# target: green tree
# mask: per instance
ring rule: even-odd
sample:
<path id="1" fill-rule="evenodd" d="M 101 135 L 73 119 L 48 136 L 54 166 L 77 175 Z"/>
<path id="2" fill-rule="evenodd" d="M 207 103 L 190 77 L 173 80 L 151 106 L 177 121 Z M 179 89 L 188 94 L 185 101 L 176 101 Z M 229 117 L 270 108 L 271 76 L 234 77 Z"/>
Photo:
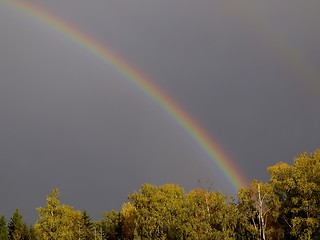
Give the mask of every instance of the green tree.
<path id="1" fill-rule="evenodd" d="M 58 189 L 53 189 L 52 193 L 47 196 L 47 202 L 46 207 L 42 208 L 43 207 L 37 208 L 39 216 L 39 220 L 34 227 L 39 238 L 43 240 L 68 240 L 79 239 L 80 235 L 81 217 L 81 212 L 73 210 L 71 206 L 64 205 L 60 203 L 60 195 Z"/>
<path id="2" fill-rule="evenodd" d="M 16 209 L 13 214 L 12 218 L 11 218 L 9 223 L 8 226 L 9 233 L 8 234 L 10 240 L 29 240 L 29 230 L 27 226 L 23 220 L 22 216 L 19 211 L 20 210 Z"/>
<path id="3" fill-rule="evenodd" d="M 103 213 L 103 218 L 101 222 L 102 223 L 105 237 L 105 239 L 121 239 L 123 240 L 134 239 L 136 227 L 137 213 L 135 208 L 132 203 L 129 202 L 122 205 L 121 213 L 113 210 L 112 211 Z"/>
<path id="4" fill-rule="evenodd" d="M 6 219 L 4 215 L 2 215 L 0 219 L 0 239 L 3 240 L 7 240 L 9 239 L 8 236 L 9 233 L 8 230 L 6 223 Z"/>
<path id="5" fill-rule="evenodd" d="M 270 182 L 276 194 L 279 198 L 281 204 L 279 222 L 282 226 L 285 233 L 285 239 L 320 239 L 320 150 L 316 150 L 315 152 L 309 155 L 306 153 L 300 154 L 294 161 L 293 167 L 285 163 L 279 163 L 268 169 L 271 177 Z"/>
<path id="6" fill-rule="evenodd" d="M 113 210 L 112 211 L 103 213 L 103 218 L 101 222 L 102 226 L 102 231 L 105 237 L 105 239 L 122 239 L 122 232 L 123 218 L 121 213 Z"/>
<path id="7" fill-rule="evenodd" d="M 90 217 L 86 211 L 85 209 L 82 213 L 81 217 L 80 226 L 80 239 L 83 240 L 89 240 L 94 239 L 94 228 L 93 223 Z"/>
<path id="8" fill-rule="evenodd" d="M 106 230 L 104 225 L 102 221 L 97 221 L 99 222 L 94 222 L 93 224 L 94 236 L 94 240 L 102 240 L 106 239 Z"/>
<path id="9" fill-rule="evenodd" d="M 31 225 L 29 228 L 29 232 L 30 240 L 39 240 L 37 239 L 41 240 L 40 239 L 37 235 L 36 230 L 35 232 L 34 226 Z"/>

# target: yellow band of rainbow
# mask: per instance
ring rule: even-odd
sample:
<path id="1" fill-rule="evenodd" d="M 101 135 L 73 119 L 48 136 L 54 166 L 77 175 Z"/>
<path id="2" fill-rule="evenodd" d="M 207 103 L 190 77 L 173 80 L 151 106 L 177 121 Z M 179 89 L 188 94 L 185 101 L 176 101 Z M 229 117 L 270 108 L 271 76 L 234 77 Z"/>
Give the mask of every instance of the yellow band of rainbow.
<path id="1" fill-rule="evenodd" d="M 39 6 L 23 0 L 7 0 L 6 2 L 21 12 L 25 13 L 41 21 L 52 28 L 64 34 L 70 39 L 77 43 L 108 64 L 112 66 L 124 75 L 128 80 L 132 82 L 151 98 L 181 126 L 204 151 L 222 172 L 236 191 L 241 187 L 246 185 L 247 181 L 242 175 L 236 166 L 218 144 L 216 140 L 215 142 L 198 123 L 180 106 L 158 86 L 145 75 L 140 72 L 130 64 L 110 49 L 88 35 L 81 31 L 71 24 L 56 16 Z"/>

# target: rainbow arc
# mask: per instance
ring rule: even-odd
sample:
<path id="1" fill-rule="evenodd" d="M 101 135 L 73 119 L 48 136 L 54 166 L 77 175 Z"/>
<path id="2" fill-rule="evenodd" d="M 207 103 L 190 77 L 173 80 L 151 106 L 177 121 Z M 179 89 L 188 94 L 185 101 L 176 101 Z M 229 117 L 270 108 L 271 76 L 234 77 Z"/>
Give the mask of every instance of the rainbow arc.
<path id="1" fill-rule="evenodd" d="M 226 154 L 219 145 L 217 141 L 210 137 L 206 132 L 183 107 L 179 105 L 151 79 L 127 62 L 126 60 L 97 40 L 81 31 L 77 27 L 39 6 L 29 2 L 21 0 L 7 0 L 6 2 L 21 12 L 31 16 L 49 26 L 53 29 L 64 34 L 67 38 L 72 40 L 106 63 L 118 70 L 124 76 L 135 85 L 139 88 L 154 101 L 180 125 L 190 136 L 198 146 L 202 148 L 208 156 L 220 170 L 235 190 L 246 185 L 247 181 L 237 168 L 235 163 Z"/>

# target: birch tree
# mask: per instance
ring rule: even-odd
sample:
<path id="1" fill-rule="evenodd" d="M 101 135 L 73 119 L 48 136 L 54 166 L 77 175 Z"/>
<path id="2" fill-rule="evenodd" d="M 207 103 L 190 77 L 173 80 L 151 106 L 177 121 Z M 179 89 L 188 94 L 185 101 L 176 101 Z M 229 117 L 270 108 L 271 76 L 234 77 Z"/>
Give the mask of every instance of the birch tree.
<path id="1" fill-rule="evenodd" d="M 246 222 L 245 220 L 244 223 L 246 229 L 254 239 L 259 239 L 263 240 L 272 239 L 276 239 L 281 238 L 282 232 L 278 230 L 277 223 L 279 204 L 278 197 L 274 193 L 271 184 L 265 184 L 260 181 L 254 180 L 251 184 L 249 188 L 244 188 L 240 189 L 238 194 L 239 200 L 239 209 L 246 218 Z"/>
<path id="2" fill-rule="evenodd" d="M 79 239 L 80 235 L 79 229 L 81 225 L 81 212 L 73 210 L 72 206 L 65 205 L 60 203 L 60 195 L 58 189 L 53 189 L 52 193 L 47 196 L 47 203 L 45 207 L 41 207 L 37 208 L 39 219 L 36 223 L 34 227 L 35 230 L 40 239 L 45 240 L 70 240 Z"/>

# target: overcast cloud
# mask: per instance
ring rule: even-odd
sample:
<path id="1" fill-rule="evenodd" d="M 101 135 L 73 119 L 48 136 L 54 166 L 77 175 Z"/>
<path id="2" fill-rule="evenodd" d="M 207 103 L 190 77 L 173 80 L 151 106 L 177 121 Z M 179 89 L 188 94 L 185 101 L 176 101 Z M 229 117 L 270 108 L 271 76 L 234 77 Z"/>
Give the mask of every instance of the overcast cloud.
<path id="1" fill-rule="evenodd" d="M 70 0 L 64 1 L 35 0 L 30 2 L 41 5 L 54 15 L 59 16 L 108 46 L 159 85 L 191 114 L 212 137 L 223 147 L 239 170 L 250 181 L 254 179 L 268 180 L 266 168 L 280 161 L 290 162 L 299 153 L 319 149 L 320 95 L 320 27 L 320 1 L 271 1 L 199 0 L 163 0 L 159 1 L 139 0 L 114 0 L 102 1 Z M 128 195 L 147 182 L 153 184 L 176 183 L 188 190 L 199 186 L 198 181 L 213 181 L 212 189 L 231 195 L 236 193 L 217 167 L 181 128 L 147 96 L 116 70 L 76 43 L 47 25 L 9 6 L 2 0 L 0 6 L 0 184 L 1 197 L 0 212 L 10 218 L 15 208 L 19 208 L 27 221 L 34 222 L 37 216 L 35 208 L 45 204 L 45 196 L 56 186 L 61 191 L 62 201 L 80 210 L 86 209 L 96 219 L 100 218 L 102 211 L 119 210 Z"/>

